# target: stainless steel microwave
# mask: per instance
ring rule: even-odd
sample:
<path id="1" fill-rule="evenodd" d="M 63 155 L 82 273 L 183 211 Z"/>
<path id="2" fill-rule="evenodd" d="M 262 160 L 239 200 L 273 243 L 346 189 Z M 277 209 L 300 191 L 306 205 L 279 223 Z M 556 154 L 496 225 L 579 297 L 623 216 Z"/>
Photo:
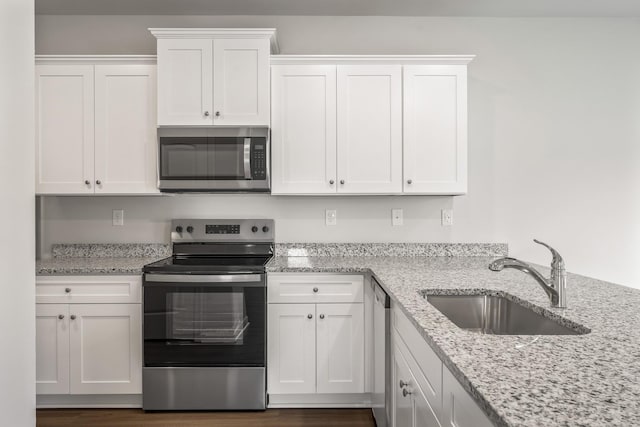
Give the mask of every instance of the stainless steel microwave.
<path id="1" fill-rule="evenodd" d="M 269 128 L 158 128 L 158 153 L 159 163 L 158 167 L 159 189 L 163 192 L 270 192 L 270 161 Z"/>

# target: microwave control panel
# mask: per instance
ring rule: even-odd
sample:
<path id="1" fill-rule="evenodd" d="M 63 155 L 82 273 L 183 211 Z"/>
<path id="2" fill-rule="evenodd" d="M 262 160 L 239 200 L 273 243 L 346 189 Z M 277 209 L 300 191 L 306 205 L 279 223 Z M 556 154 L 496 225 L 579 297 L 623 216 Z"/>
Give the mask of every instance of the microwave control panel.
<path id="1" fill-rule="evenodd" d="M 251 161 L 252 179 L 257 180 L 262 180 L 266 179 L 267 174 L 267 170 L 266 139 L 262 138 L 255 138 L 251 148 Z"/>

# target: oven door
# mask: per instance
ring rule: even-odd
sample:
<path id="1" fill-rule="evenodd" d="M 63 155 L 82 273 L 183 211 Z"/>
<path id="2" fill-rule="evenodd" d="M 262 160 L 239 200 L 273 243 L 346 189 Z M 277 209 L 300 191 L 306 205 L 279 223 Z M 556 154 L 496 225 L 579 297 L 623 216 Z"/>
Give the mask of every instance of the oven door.
<path id="1" fill-rule="evenodd" d="M 144 367 L 264 367 L 266 355 L 265 345 L 266 337 L 266 287 L 264 274 L 195 275 L 145 274 L 143 306 Z"/>

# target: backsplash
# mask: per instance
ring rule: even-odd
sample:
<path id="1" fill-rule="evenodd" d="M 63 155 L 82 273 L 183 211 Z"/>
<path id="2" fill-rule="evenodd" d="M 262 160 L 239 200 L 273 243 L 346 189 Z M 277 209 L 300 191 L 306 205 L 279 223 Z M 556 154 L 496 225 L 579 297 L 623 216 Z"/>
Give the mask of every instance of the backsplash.
<path id="1" fill-rule="evenodd" d="M 508 245 L 504 243 L 281 243 L 275 246 L 275 256 L 391 256 L 414 257 L 441 257 L 464 256 L 508 256 Z"/>
<path id="2" fill-rule="evenodd" d="M 69 258 L 82 257 L 89 258 L 138 257 L 163 258 L 171 255 L 171 246 L 166 244 L 141 243 L 121 244 L 52 244 L 52 254 L 54 258 L 71 257 Z"/>

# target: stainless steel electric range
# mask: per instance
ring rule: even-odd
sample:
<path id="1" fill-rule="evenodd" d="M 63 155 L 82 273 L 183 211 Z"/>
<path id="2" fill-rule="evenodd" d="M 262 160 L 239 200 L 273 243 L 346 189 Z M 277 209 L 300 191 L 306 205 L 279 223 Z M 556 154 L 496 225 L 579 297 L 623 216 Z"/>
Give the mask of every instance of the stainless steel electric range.
<path id="1" fill-rule="evenodd" d="M 144 266 L 143 295 L 143 410 L 265 410 L 266 392 L 265 380 L 266 344 L 266 281 L 265 266 L 273 255 L 274 233 L 274 220 L 187 220 L 172 220 L 171 238 L 173 249 L 173 256 Z"/>

